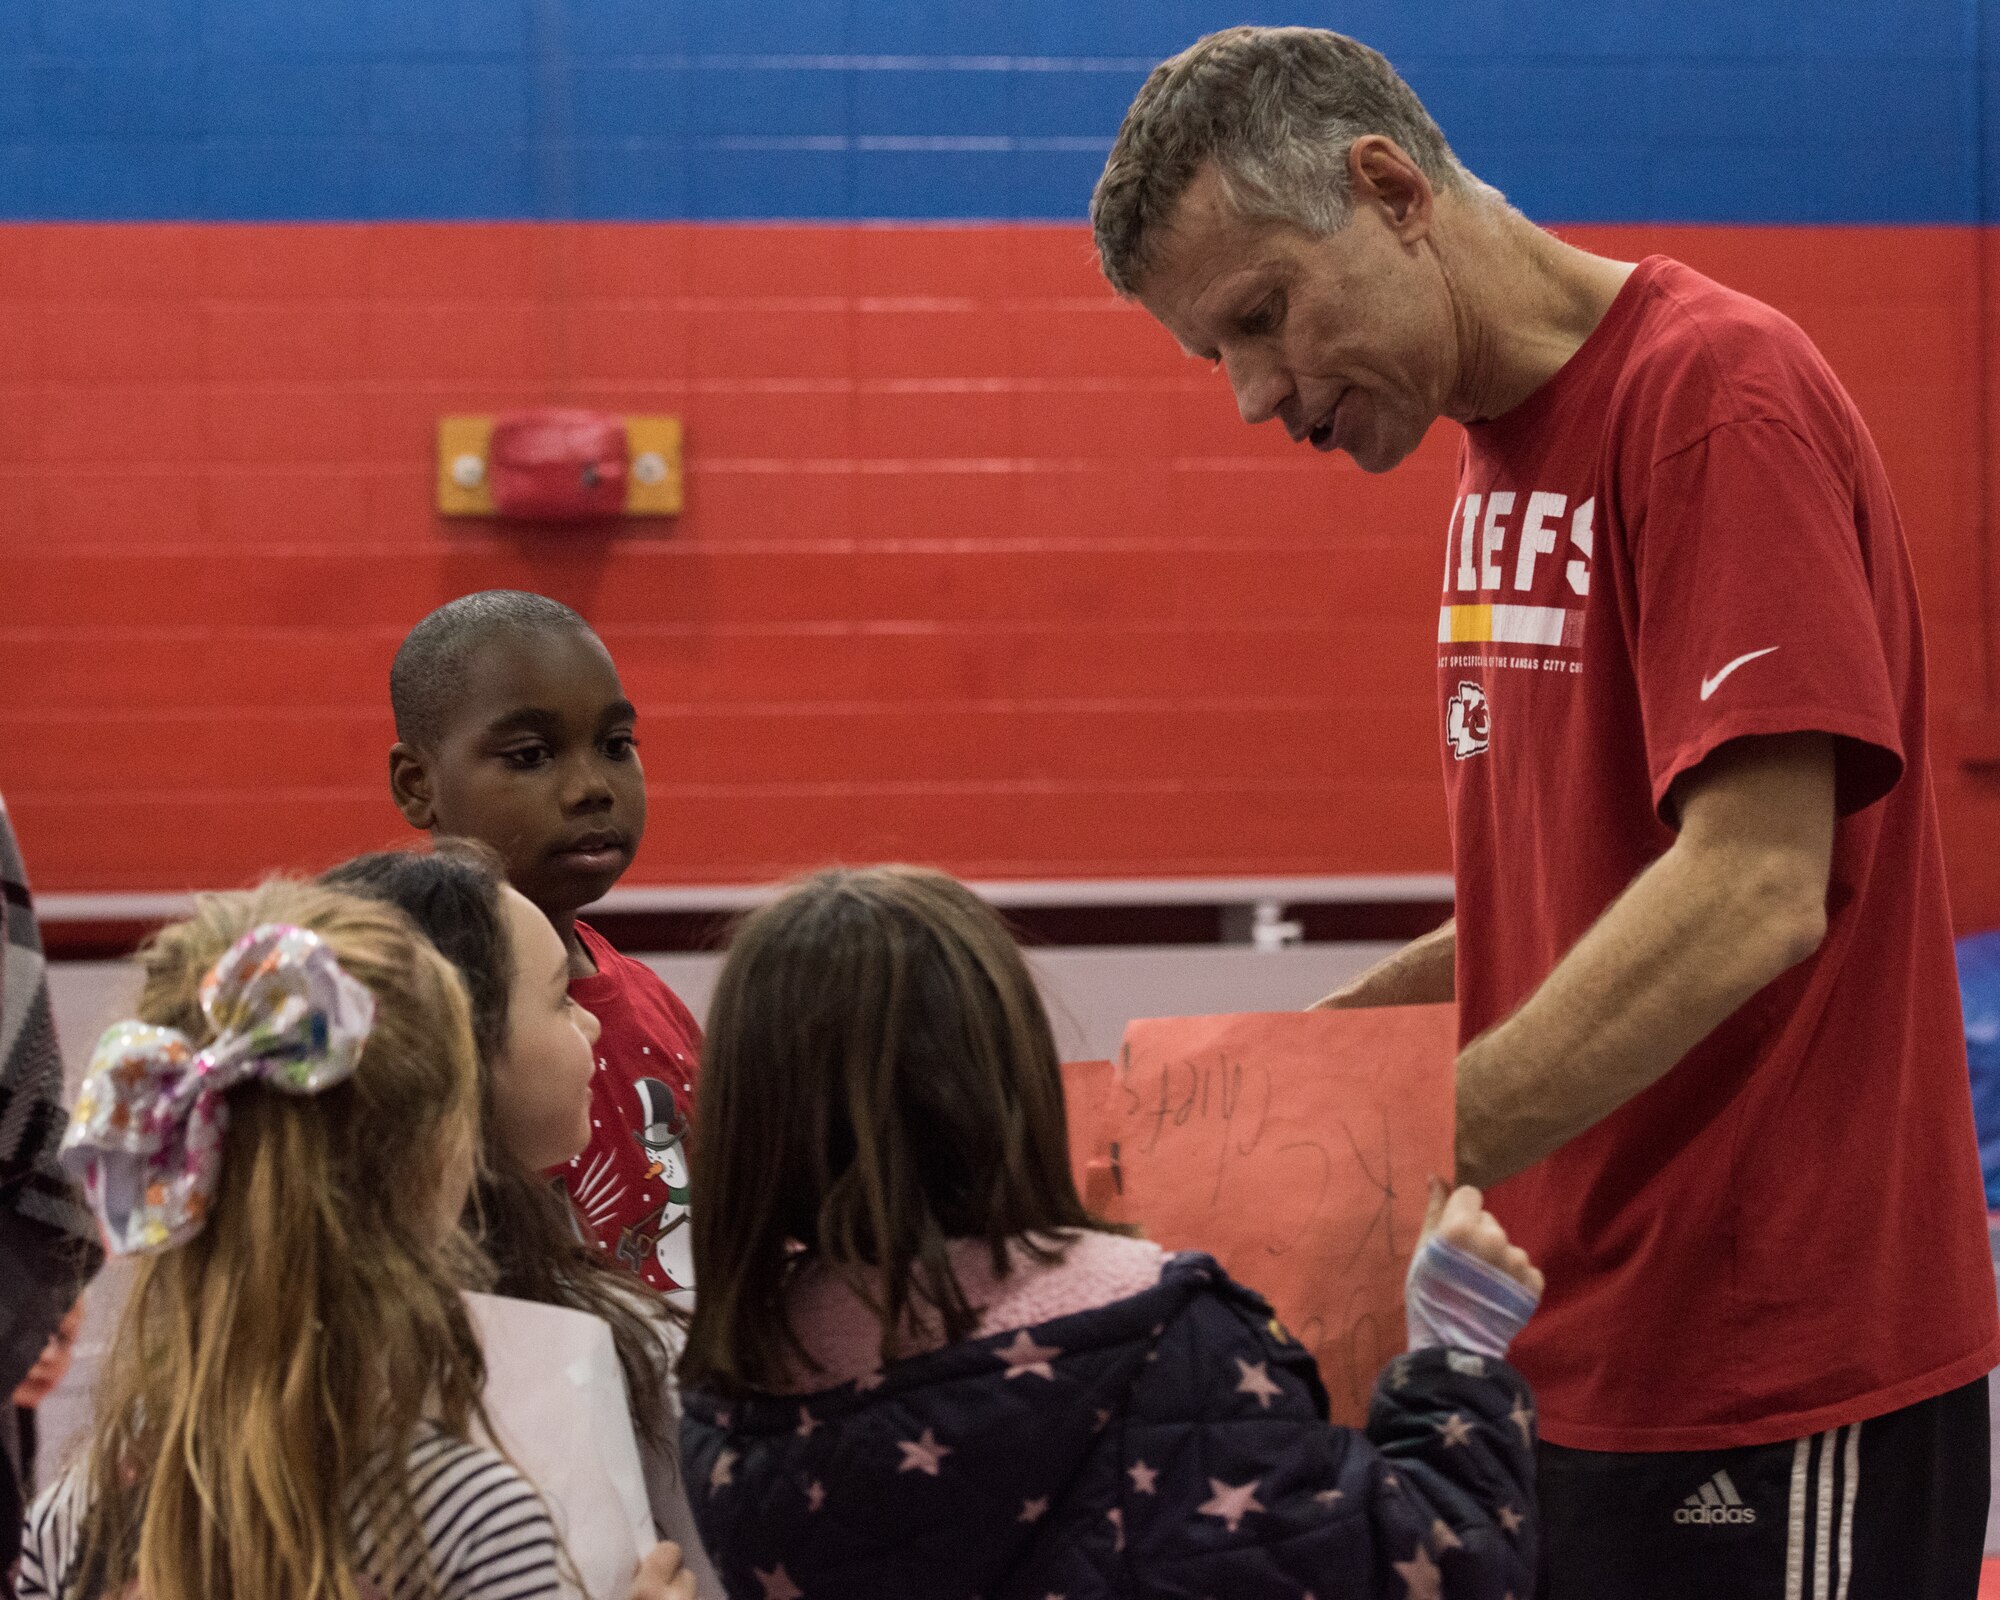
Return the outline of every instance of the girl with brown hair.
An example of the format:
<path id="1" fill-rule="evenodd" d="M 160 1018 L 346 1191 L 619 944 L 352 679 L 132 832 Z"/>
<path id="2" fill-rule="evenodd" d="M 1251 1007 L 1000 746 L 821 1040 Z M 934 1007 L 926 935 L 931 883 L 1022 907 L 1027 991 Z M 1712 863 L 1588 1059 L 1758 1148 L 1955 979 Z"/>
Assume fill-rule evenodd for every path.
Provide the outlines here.
<path id="1" fill-rule="evenodd" d="M 328 872 L 323 883 L 391 903 L 405 913 L 458 971 L 470 996 L 472 1029 L 479 1054 L 483 1137 L 479 1172 L 465 1214 L 465 1228 L 492 1264 L 495 1293 L 593 1314 L 609 1324 L 623 1371 L 656 1530 L 676 1545 L 700 1593 L 721 1592 L 703 1557 L 679 1466 L 679 1411 L 670 1368 L 686 1327 L 686 1313 L 584 1240 L 568 1201 L 540 1174 L 567 1161 L 589 1143 L 595 1019 L 569 996 L 567 955 L 549 919 L 505 881 L 496 858 L 475 841 L 442 840 L 431 850 L 382 852 L 358 857 Z"/>
<path id="2" fill-rule="evenodd" d="M 1040 999 L 1008 929 L 969 889 L 936 872 L 884 866 L 808 878 L 740 926 L 710 1006 L 692 1217 L 698 1299 L 684 1359 L 687 1467 L 703 1538 L 731 1594 L 776 1600 L 979 1595 L 994 1600 L 1162 1595 L 1527 1596 L 1534 1587 L 1533 1409 L 1526 1387 L 1500 1357 L 1538 1297 L 1541 1278 L 1469 1190 L 1435 1193 L 1430 1231 L 1411 1273 L 1411 1350 L 1386 1371 L 1366 1433 L 1332 1426 L 1314 1363 L 1260 1299 L 1203 1254 L 1170 1255 L 1091 1216 L 1071 1180 L 1058 1056 Z"/>
<path id="3" fill-rule="evenodd" d="M 498 1454 L 469 1442 L 482 1413 L 484 1364 L 459 1291 L 468 1265 L 456 1222 L 470 1185 L 478 1136 L 478 1072 L 462 986 L 450 966 L 392 908 L 322 888 L 276 881 L 251 892 L 204 897 L 194 918 L 163 930 L 145 947 L 138 1020 L 113 1026 L 98 1046 L 63 1145 L 113 1250 L 139 1257 L 124 1318 L 101 1375 L 88 1450 L 38 1501 L 28 1517 L 20 1592 L 66 1600 L 139 1594 L 147 1600 L 514 1600 L 558 1591 L 558 1553 L 549 1518 L 533 1488 Z"/>

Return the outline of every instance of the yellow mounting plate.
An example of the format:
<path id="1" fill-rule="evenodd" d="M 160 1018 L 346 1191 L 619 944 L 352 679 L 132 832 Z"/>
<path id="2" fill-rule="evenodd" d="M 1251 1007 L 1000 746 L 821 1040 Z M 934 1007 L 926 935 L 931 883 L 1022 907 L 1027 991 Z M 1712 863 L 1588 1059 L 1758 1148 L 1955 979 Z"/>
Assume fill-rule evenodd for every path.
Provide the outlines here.
<path id="1" fill-rule="evenodd" d="M 682 425 L 678 416 L 623 416 L 629 457 L 624 514 L 637 516 L 678 515 L 683 507 Z M 489 415 L 442 416 L 437 431 L 436 510 L 446 516 L 491 517 L 496 515 L 486 468 L 494 418 Z"/>

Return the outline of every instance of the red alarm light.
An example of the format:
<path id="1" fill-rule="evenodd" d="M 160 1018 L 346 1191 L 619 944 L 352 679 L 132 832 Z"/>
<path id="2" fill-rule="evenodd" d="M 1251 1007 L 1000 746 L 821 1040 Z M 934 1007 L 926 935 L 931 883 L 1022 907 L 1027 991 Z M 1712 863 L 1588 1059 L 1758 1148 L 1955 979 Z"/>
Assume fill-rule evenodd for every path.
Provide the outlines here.
<path id="1" fill-rule="evenodd" d="M 628 467 L 627 430 L 621 417 L 572 408 L 541 408 L 501 415 L 493 421 L 487 467 L 494 510 L 502 517 L 548 521 L 583 521 L 618 517 L 625 511 Z"/>

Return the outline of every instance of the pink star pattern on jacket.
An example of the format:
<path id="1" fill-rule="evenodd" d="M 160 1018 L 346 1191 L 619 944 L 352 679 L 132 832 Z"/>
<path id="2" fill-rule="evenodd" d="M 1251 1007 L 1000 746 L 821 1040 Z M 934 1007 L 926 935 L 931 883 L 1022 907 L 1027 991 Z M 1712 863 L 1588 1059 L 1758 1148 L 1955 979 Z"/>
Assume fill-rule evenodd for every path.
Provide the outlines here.
<path id="1" fill-rule="evenodd" d="M 1229 1532 L 1236 1532 L 1245 1516 L 1252 1512 L 1262 1512 L 1269 1509 L 1255 1498 L 1262 1479 L 1254 1479 L 1245 1485 L 1233 1486 L 1211 1476 L 1209 1482 L 1212 1497 L 1197 1508 L 1200 1514 L 1216 1517 L 1224 1522 Z"/>
<path id="2" fill-rule="evenodd" d="M 719 1452 L 711 1471 L 709 1480 L 711 1492 L 733 1483 L 732 1473 L 735 1462 L 739 1459 L 737 1451 L 725 1449 Z"/>
<path id="3" fill-rule="evenodd" d="M 1053 1381 L 1054 1376 L 1050 1359 L 1062 1354 L 1058 1347 L 1044 1347 L 1037 1344 L 1027 1329 L 1020 1329 L 1009 1346 L 993 1352 L 1005 1367 L 1003 1378 L 1010 1380 L 1026 1375 L 1033 1375 Z"/>
<path id="4" fill-rule="evenodd" d="M 917 1441 L 899 1441 L 898 1447 L 903 1453 L 903 1459 L 898 1468 L 898 1472 L 920 1471 L 934 1477 L 939 1475 L 943 1458 L 952 1452 L 952 1447 L 940 1444 L 935 1438 L 933 1430 L 926 1428 Z"/>
<path id="5" fill-rule="evenodd" d="M 1392 1563 L 1394 1569 L 1405 1582 L 1408 1600 L 1442 1600 L 1441 1573 L 1426 1550 L 1420 1544 L 1409 1561 Z"/>
<path id="6" fill-rule="evenodd" d="M 1246 1291 L 1191 1288 L 1200 1261 L 1168 1257 L 1158 1280 L 1186 1300 L 1170 1332 L 1151 1342 L 1122 1305 L 1102 1322 L 1120 1363 L 1100 1362 L 1100 1338 L 1078 1317 L 997 1319 L 998 1332 L 939 1355 L 900 1360 L 876 1394 L 856 1394 L 852 1382 L 880 1360 L 864 1323 L 832 1376 L 843 1388 L 739 1400 L 743 1431 L 718 1426 L 723 1396 L 697 1388 L 686 1399 L 688 1465 L 710 1553 L 740 1582 L 740 1600 L 766 1600 L 762 1580 L 782 1578 L 814 1600 L 863 1582 L 894 1590 L 896 1553 L 914 1528 L 944 1527 L 949 1536 L 926 1547 L 924 1600 L 993 1600 L 1011 1570 L 1018 1600 L 1043 1600 L 1030 1575 L 1069 1583 L 1076 1548 L 1184 1579 L 1190 1600 L 1223 1600 L 1269 1588 L 1331 1600 L 1338 1571 L 1374 1573 L 1375 1600 L 1441 1600 L 1461 1585 L 1495 1600 L 1510 1586 L 1520 1600 L 1535 1538 L 1532 1455 L 1509 1408 L 1530 1420 L 1540 1398 L 1503 1367 L 1478 1380 L 1432 1349 L 1415 1354 L 1404 1397 L 1379 1391 L 1375 1402 L 1416 1455 L 1402 1462 L 1359 1447 L 1330 1458 L 1322 1447 L 1327 1426 L 1262 1326 L 1271 1313 Z M 969 1507 L 1003 1520 L 1012 1506 L 1013 1538 L 949 1537 Z M 835 1455 L 874 1479 L 869 1492 L 833 1494 Z M 873 1572 L 857 1573 L 853 1556 L 862 1547 L 887 1557 Z M 710 1476 L 727 1477 L 730 1494 L 709 1490 Z M 1157 1344 L 1160 1366 L 1138 1364 Z"/>
<path id="7" fill-rule="evenodd" d="M 760 1569 L 753 1569 L 755 1576 L 763 1587 L 764 1600 L 803 1600 L 804 1593 L 791 1579 L 781 1562 L 770 1573 Z"/>
<path id="8" fill-rule="evenodd" d="M 1532 1448 L 1535 1412 L 1527 1403 L 1525 1395 L 1516 1397 L 1514 1407 L 1508 1414 L 1508 1420 L 1512 1422 L 1520 1429 L 1524 1444 Z"/>
<path id="9" fill-rule="evenodd" d="M 1282 1396 L 1282 1388 L 1271 1379 L 1265 1362 L 1249 1362 L 1238 1356 L 1235 1361 L 1242 1375 L 1235 1392 L 1254 1396 L 1258 1401 L 1261 1409 L 1268 1410 L 1272 1399 Z"/>

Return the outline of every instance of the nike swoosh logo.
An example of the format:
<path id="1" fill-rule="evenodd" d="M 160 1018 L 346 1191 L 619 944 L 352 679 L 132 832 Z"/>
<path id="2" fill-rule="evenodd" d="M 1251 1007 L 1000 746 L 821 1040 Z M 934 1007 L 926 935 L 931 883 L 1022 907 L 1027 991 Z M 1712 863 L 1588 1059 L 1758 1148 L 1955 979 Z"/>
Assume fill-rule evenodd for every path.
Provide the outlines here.
<path id="1" fill-rule="evenodd" d="M 1714 675 L 1703 679 L 1700 688 L 1700 700 L 1707 702 L 1727 678 L 1741 667 L 1748 663 L 1773 653 L 1781 647 L 1773 646 L 1747 653 L 1728 663 Z"/>

